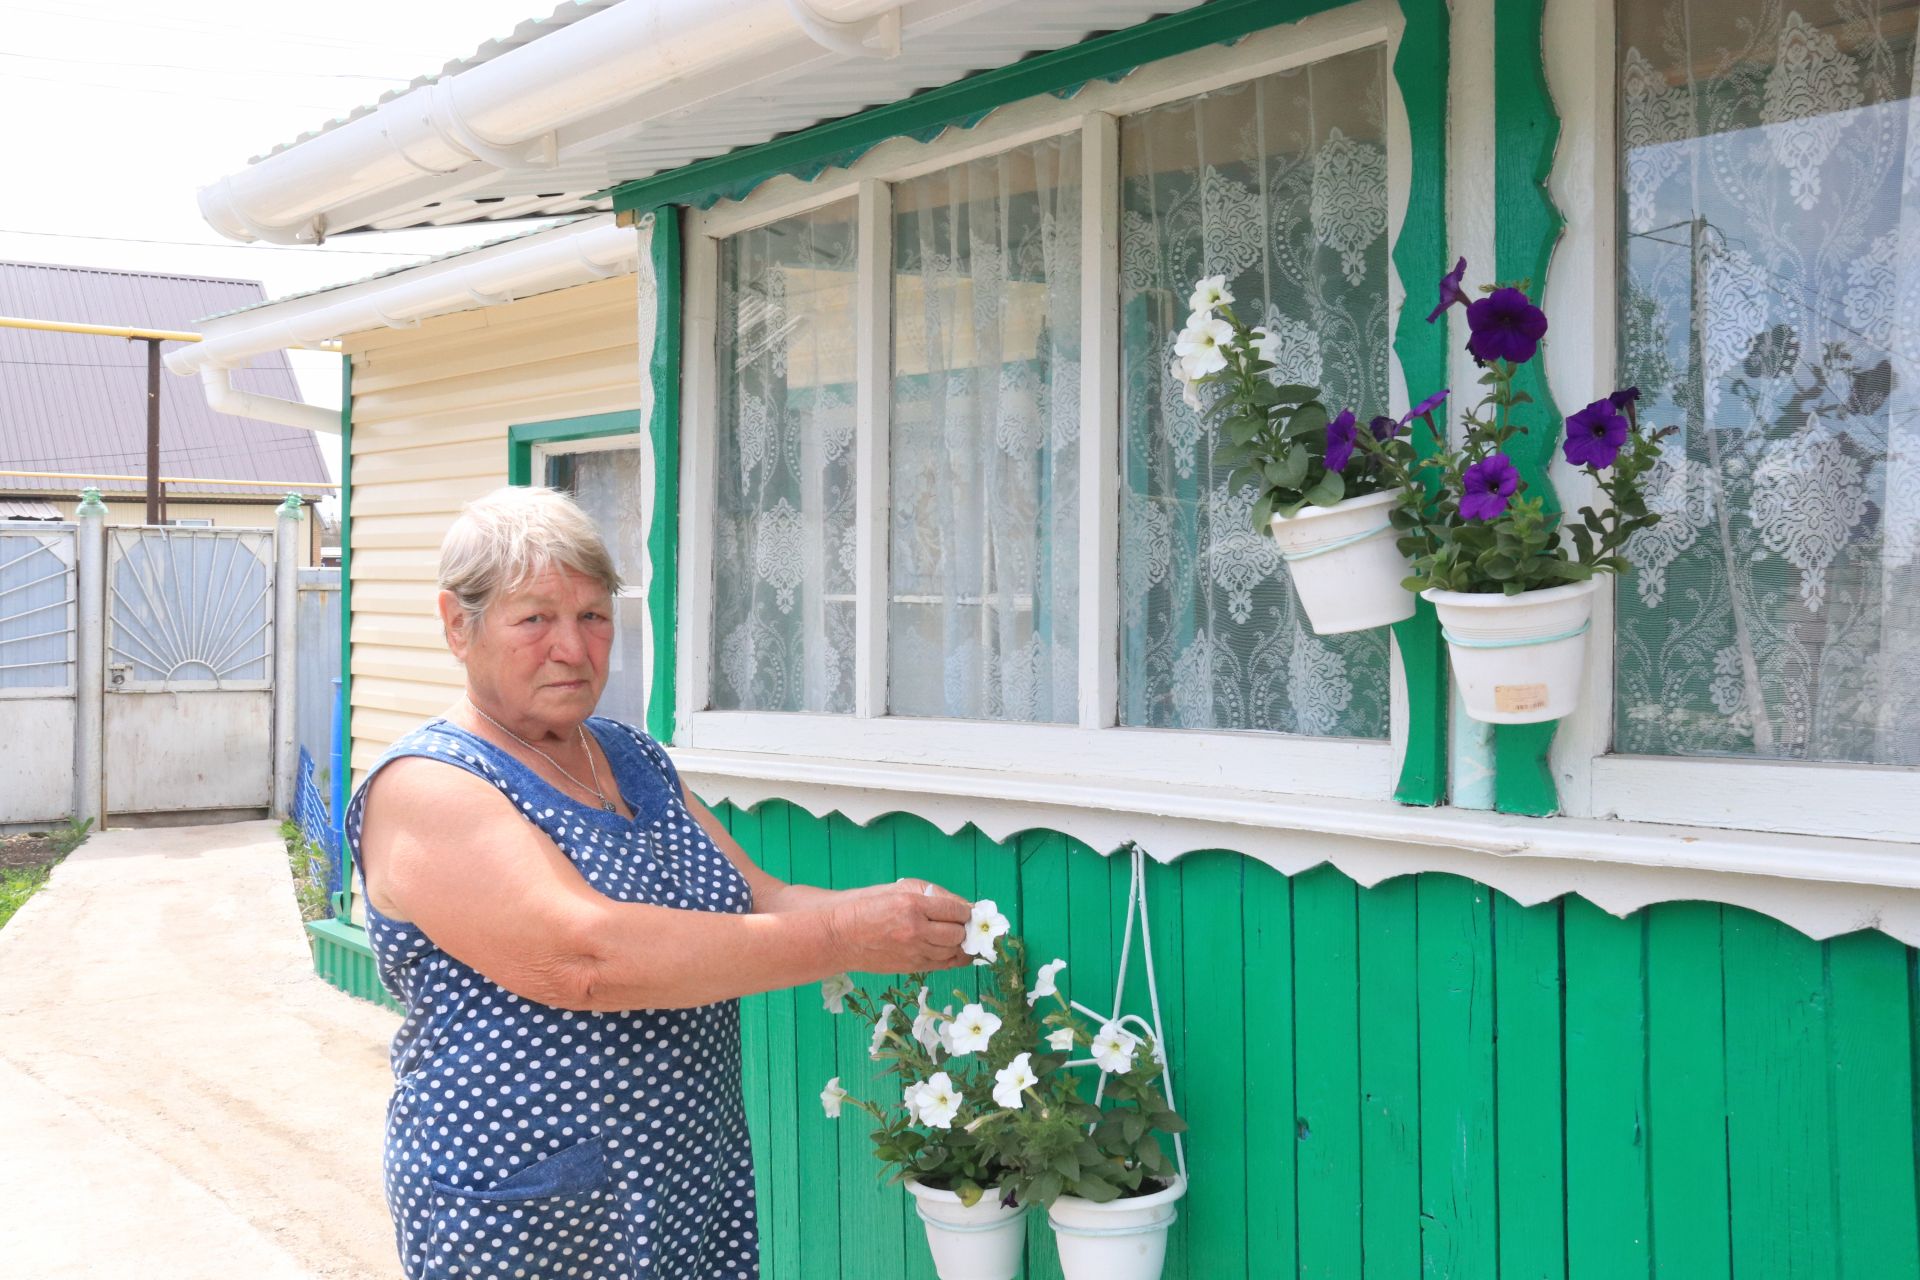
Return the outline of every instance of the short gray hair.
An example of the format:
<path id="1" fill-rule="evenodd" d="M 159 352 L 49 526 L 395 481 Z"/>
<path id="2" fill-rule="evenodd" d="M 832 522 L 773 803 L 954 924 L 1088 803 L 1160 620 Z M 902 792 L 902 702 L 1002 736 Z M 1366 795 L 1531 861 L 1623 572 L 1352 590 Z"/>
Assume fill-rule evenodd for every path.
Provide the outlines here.
<path id="1" fill-rule="evenodd" d="M 557 567 L 578 572 L 599 582 L 611 594 L 617 594 L 622 585 L 610 554 L 587 513 L 570 496 L 548 487 L 506 486 L 465 504 L 441 544 L 438 585 L 453 594 L 470 625 L 497 599 L 518 589 L 548 569 Z"/>

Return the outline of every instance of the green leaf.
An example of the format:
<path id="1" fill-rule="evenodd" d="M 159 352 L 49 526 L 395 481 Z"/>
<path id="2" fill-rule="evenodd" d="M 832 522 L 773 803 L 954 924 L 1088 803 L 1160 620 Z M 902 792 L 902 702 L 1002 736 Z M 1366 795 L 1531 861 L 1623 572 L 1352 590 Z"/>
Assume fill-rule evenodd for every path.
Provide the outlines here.
<path id="1" fill-rule="evenodd" d="M 1107 1203 L 1119 1198 L 1119 1189 L 1102 1178 L 1092 1175 L 1088 1175 L 1077 1180 L 1074 1185 L 1075 1194 L 1084 1199 L 1097 1203 Z"/>
<path id="2" fill-rule="evenodd" d="M 1294 444 L 1280 462 L 1280 469 L 1277 475 L 1269 471 L 1269 479 L 1279 488 L 1293 490 L 1299 488 L 1310 467 L 1311 457 L 1309 450 L 1302 445 Z"/>
<path id="3" fill-rule="evenodd" d="M 1282 384 L 1275 388 L 1276 403 L 1291 404 L 1314 400 L 1320 395 L 1318 389 L 1304 384 Z"/>
<path id="4" fill-rule="evenodd" d="M 1329 471 L 1310 489 L 1303 495 L 1306 504 L 1323 507 L 1330 507 L 1343 499 L 1345 492 L 1345 482 L 1341 473 Z"/>
<path id="5" fill-rule="evenodd" d="M 1291 414 L 1285 434 L 1290 439 L 1298 439 L 1323 433 L 1331 417 L 1325 405 L 1316 400 L 1301 405 Z"/>
<path id="6" fill-rule="evenodd" d="M 1171 1134 L 1185 1133 L 1188 1127 L 1184 1119 L 1172 1110 L 1164 1110 L 1154 1113 L 1151 1120 L 1154 1129 Z"/>

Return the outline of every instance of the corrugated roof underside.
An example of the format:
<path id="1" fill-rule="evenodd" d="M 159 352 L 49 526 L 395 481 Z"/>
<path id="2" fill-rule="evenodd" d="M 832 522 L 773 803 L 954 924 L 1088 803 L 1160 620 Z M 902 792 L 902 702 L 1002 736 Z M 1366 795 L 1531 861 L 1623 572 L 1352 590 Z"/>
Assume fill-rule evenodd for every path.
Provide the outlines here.
<path id="1" fill-rule="evenodd" d="M 580 213 L 608 207 L 591 201 L 594 193 L 883 105 L 1103 33 L 1128 28 L 1161 15 L 1197 7 L 1204 0 L 1016 0 L 915 39 L 911 34 L 895 59 L 830 59 L 783 76 L 746 85 L 677 114 L 632 126 L 592 154 L 565 158 L 556 167 L 494 174 L 475 186 L 458 177 L 464 193 L 457 199 L 423 205 L 335 231 L 386 229 Z M 572 5 L 563 26 L 609 3 Z M 511 39 L 489 56 L 463 60 L 461 70 L 529 41 Z M 373 109 L 371 105 L 344 118 L 351 119 Z"/>
<path id="2" fill-rule="evenodd" d="M 146 464 L 147 343 L 125 339 L 0 327 L 0 469 L 144 475 Z M 44 264 L 0 262 L 0 315 L 105 325 L 192 331 L 197 317 L 261 300 L 258 282 L 111 271 Z M 311 432 L 213 412 L 198 381 L 161 371 L 161 475 L 324 484 L 329 476 Z M 284 352 L 272 352 L 235 371 L 234 382 L 239 389 L 299 401 L 299 389 Z M 0 490 L 74 493 L 85 481 L 0 477 Z M 174 486 L 172 491 L 235 497 L 282 492 L 273 486 Z M 142 491 L 140 482 L 99 481 L 108 493 Z"/>

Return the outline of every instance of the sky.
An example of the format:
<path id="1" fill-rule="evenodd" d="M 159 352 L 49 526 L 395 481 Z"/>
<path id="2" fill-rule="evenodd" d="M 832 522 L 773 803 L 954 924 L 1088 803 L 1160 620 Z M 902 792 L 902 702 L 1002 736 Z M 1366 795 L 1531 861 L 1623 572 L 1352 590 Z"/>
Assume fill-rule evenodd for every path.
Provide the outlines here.
<path id="1" fill-rule="evenodd" d="M 0 35 L 0 119 L 5 121 L 8 172 L 0 182 L 0 259 L 258 280 L 272 298 L 349 280 L 498 237 L 501 227 L 374 233 L 341 237 L 319 247 L 240 246 L 215 232 L 199 216 L 196 190 L 268 150 L 509 33 L 522 20 L 552 12 L 559 0 L 337 0 L 320 7 L 283 0 L 187 0 L 165 7 L 134 0 L 7 0 Z M 304 397 L 314 404 L 339 405 L 339 357 L 295 351 L 292 356 Z M 322 453 L 337 470 L 336 449 L 322 440 Z"/>

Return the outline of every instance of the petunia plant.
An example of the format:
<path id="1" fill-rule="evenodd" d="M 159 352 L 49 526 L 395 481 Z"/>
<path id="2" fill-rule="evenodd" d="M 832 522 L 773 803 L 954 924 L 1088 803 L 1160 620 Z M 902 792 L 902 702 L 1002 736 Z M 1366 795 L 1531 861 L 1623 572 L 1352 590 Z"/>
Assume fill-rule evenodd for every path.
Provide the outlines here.
<path id="1" fill-rule="evenodd" d="M 1482 368 L 1483 398 L 1462 413 L 1462 434 L 1450 448 L 1432 414 L 1449 394 L 1443 391 L 1417 405 L 1407 419 L 1419 419 L 1441 447 L 1419 459 L 1409 447 L 1374 450 L 1381 471 L 1402 485 L 1405 497 L 1393 515 L 1401 549 L 1413 567 L 1407 588 L 1510 595 L 1574 583 L 1627 568 L 1621 552 L 1630 537 L 1660 519 L 1644 502 L 1643 479 L 1658 460 L 1661 439 L 1673 429 L 1646 430 L 1637 419 L 1638 389 L 1628 387 L 1595 401 L 1566 419 L 1563 456 L 1593 480 L 1604 501 L 1562 524 L 1523 480 L 1507 449 L 1510 440 L 1532 429 L 1524 423 L 1532 397 L 1514 386 L 1519 370 L 1538 355 L 1548 328 L 1547 316 L 1527 297 L 1528 282 L 1488 286 L 1474 299 L 1461 287 L 1467 266 L 1464 257 L 1440 282 L 1438 304 L 1427 318 L 1430 323 L 1454 305 L 1464 305 L 1469 334 L 1467 349 Z"/>
<path id="2" fill-rule="evenodd" d="M 1190 407 L 1219 422 L 1223 439 L 1213 454 L 1216 464 L 1230 468 L 1226 485 L 1235 492 L 1250 484 L 1257 489 L 1250 514 L 1255 531 L 1268 533 L 1272 515 L 1291 517 L 1307 506 L 1326 507 L 1388 487 L 1389 476 L 1376 451 L 1360 450 L 1362 435 L 1378 444 L 1395 438 L 1402 423 L 1380 416 L 1363 428 L 1353 408 L 1330 412 L 1316 387 L 1276 381 L 1279 336 L 1262 327 L 1247 327 L 1230 309 L 1234 299 L 1221 275 L 1199 280 L 1189 301 L 1192 313 L 1175 342 L 1172 370 Z"/>
<path id="3" fill-rule="evenodd" d="M 993 1190 L 1005 1204 L 1048 1204 L 1064 1193 L 1099 1201 L 1153 1190 L 1153 1180 L 1170 1176 L 1171 1166 L 1153 1135 L 1185 1129 L 1156 1085 L 1163 1066 L 1153 1043 L 1114 1022 L 1085 1023 L 1057 984 L 1066 962 L 1056 959 L 1040 967 L 1030 990 L 1024 945 L 990 899 L 974 904 L 965 947 L 988 972 L 977 1001 L 956 990 L 953 1002 L 934 1010 L 925 974 L 873 995 L 840 978 L 822 985 L 829 1011 L 849 1010 L 871 1025 L 870 1057 L 900 1086 L 900 1103 L 885 1106 L 856 1096 L 835 1076 L 820 1096 L 828 1117 L 838 1118 L 849 1105 L 872 1116 L 874 1152 L 894 1181 L 911 1180 L 954 1192 L 969 1207 Z M 1083 1098 L 1079 1069 L 1091 1064 L 1108 1073 L 1102 1106 Z"/>

